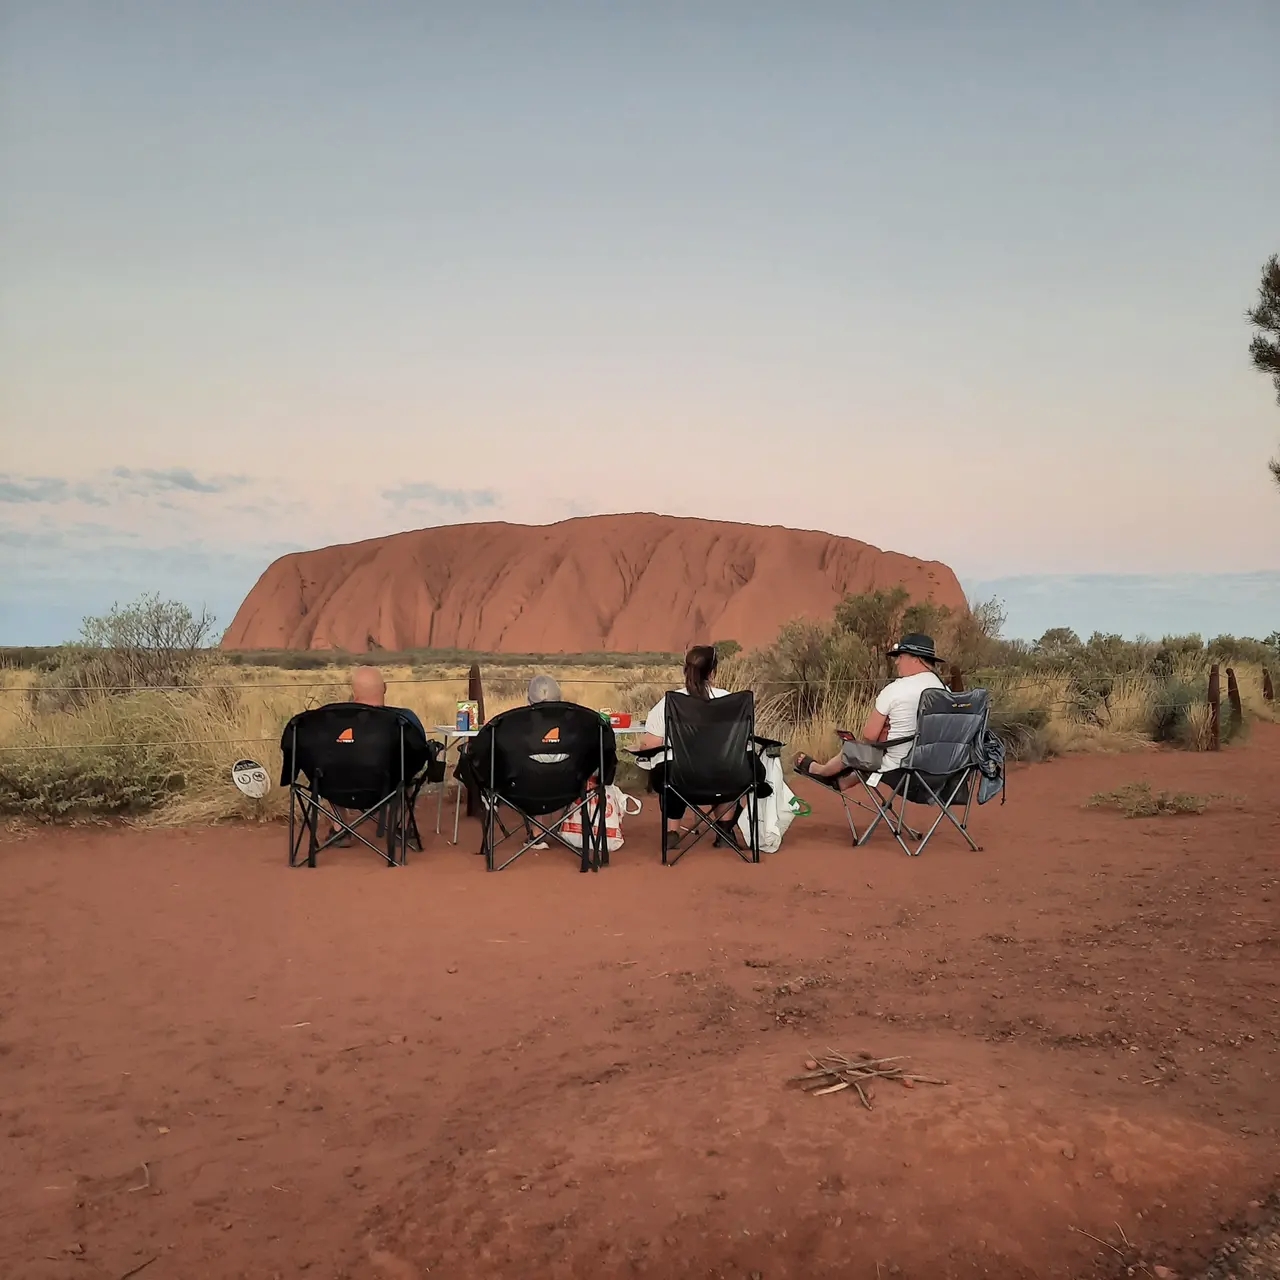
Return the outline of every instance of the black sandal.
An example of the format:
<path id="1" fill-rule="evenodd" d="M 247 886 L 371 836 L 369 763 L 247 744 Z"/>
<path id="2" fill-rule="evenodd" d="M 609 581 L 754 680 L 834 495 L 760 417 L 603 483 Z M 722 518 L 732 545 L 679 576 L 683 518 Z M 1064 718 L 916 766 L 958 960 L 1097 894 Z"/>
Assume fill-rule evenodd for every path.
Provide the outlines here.
<path id="1" fill-rule="evenodd" d="M 795 760 L 793 767 L 795 772 L 821 786 L 837 793 L 841 792 L 840 778 L 852 771 L 846 770 L 840 774 L 830 777 L 811 773 L 811 766 L 817 762 L 811 757 L 804 753 L 800 753 Z"/>

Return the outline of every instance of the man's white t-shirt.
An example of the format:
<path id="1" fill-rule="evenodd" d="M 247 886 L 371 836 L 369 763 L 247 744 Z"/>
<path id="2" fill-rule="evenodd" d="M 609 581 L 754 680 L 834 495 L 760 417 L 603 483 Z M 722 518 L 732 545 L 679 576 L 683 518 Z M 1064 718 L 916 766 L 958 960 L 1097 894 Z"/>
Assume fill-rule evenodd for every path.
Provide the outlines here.
<path id="1" fill-rule="evenodd" d="M 891 740 L 913 736 L 917 730 L 919 702 L 924 691 L 931 688 L 945 688 L 944 684 L 934 672 L 927 671 L 894 680 L 883 689 L 875 700 L 875 710 L 888 718 L 888 729 L 884 738 Z M 882 768 L 886 771 L 896 767 L 904 761 L 911 751 L 912 742 L 905 742 L 886 750 Z"/>
<path id="2" fill-rule="evenodd" d="M 660 739 L 665 737 L 665 698 L 657 703 L 649 712 L 645 722 L 645 728 L 646 732 Z M 718 698 L 728 696 L 729 691 L 716 687 L 712 687 L 709 692 L 711 698 Z M 656 755 L 648 760 L 636 761 L 641 768 L 652 768 L 653 764 L 658 762 L 660 757 Z M 682 690 L 673 691 L 688 696 L 687 690 Z"/>

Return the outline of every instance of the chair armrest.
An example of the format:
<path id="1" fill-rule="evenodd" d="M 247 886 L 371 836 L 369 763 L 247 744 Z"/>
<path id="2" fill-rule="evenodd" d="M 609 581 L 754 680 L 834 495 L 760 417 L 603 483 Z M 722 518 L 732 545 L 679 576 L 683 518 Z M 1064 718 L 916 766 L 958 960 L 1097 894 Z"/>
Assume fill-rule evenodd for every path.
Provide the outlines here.
<path id="1" fill-rule="evenodd" d="M 636 759 L 649 759 L 661 752 L 666 748 L 662 745 L 645 748 L 640 748 L 622 747 L 621 749 Z"/>
<path id="2" fill-rule="evenodd" d="M 752 741 L 757 745 L 766 748 L 780 748 L 786 745 L 785 741 L 757 735 L 753 735 Z"/>

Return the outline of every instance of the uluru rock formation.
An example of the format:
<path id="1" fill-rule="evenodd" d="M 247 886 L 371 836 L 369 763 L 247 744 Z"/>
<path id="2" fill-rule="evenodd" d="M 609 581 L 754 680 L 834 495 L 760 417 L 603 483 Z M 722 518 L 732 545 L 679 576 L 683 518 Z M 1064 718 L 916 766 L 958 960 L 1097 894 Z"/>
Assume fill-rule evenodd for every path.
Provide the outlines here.
<path id="1" fill-rule="evenodd" d="M 771 642 L 784 622 L 799 617 L 827 621 L 844 594 L 903 585 L 916 601 L 928 599 L 955 609 L 966 606 L 962 589 L 950 568 L 826 533 L 647 514 L 587 516 L 544 526 L 480 523 L 430 528 L 280 557 L 268 567 L 240 607 L 222 643 L 228 649 L 337 649 L 352 652 L 430 648 L 512 653 L 679 652 L 692 643 L 733 639 L 750 648 Z"/>

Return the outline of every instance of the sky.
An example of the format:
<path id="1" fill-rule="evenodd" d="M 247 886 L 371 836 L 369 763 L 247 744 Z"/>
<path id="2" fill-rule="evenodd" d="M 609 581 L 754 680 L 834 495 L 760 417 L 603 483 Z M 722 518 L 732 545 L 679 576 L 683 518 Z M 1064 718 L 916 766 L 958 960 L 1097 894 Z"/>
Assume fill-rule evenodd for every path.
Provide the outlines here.
<path id="1" fill-rule="evenodd" d="M 459 520 L 549 521 L 593 512 L 644 510 L 825 530 L 951 564 L 971 594 L 1006 600 L 1010 634 L 1032 637 L 1052 625 L 1119 631 L 1265 634 L 1280 627 L 1280 496 L 1265 466 L 1280 445 L 1280 405 L 1248 360 L 1246 310 L 1280 237 L 1280 97 L 1272 67 L 1280 26 L 1275 0 L 904 3 L 729 2 L 391 3 L 0 0 L 0 644 L 60 642 L 83 617 L 148 590 L 211 606 L 225 624 L 269 560 L 287 551 Z"/>

